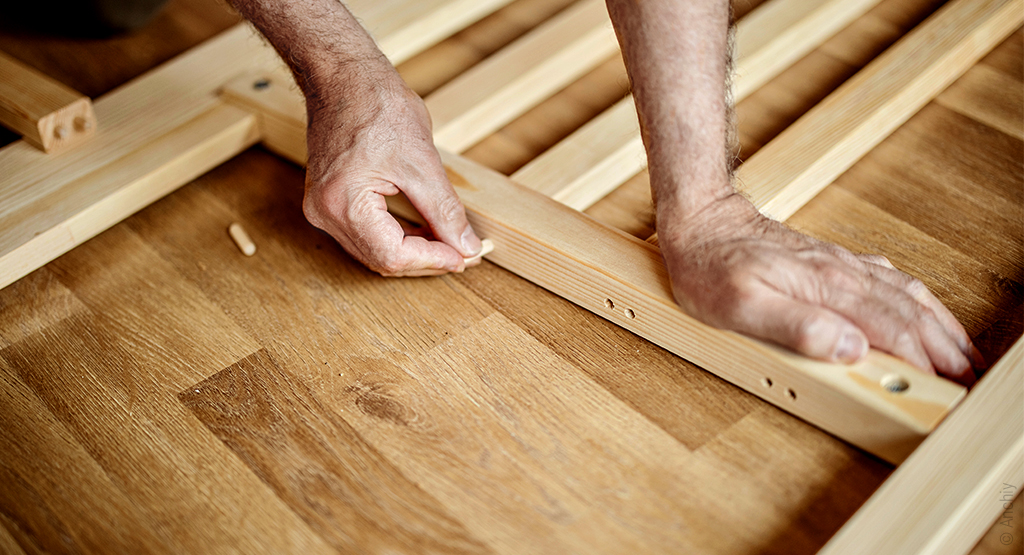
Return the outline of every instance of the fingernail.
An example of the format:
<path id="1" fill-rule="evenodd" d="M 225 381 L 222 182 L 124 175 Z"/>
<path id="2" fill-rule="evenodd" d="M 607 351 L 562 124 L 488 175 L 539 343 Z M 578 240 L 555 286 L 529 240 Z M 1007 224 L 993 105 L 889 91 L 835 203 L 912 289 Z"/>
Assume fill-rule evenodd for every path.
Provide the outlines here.
<path id="1" fill-rule="evenodd" d="M 474 256 L 480 252 L 481 248 L 481 241 L 477 236 L 471 226 L 467 226 L 461 237 L 462 244 L 464 251 L 470 255 L 469 257 Z"/>
<path id="2" fill-rule="evenodd" d="M 840 339 L 836 347 L 833 358 L 848 363 L 856 362 L 863 356 L 866 349 L 865 342 L 859 334 L 852 332 L 846 332 Z"/>
<path id="3" fill-rule="evenodd" d="M 978 369 L 983 369 L 987 368 L 987 364 L 984 358 L 980 352 L 975 345 L 971 344 L 970 347 L 971 352 L 970 355 L 972 362 L 973 368 Z"/>

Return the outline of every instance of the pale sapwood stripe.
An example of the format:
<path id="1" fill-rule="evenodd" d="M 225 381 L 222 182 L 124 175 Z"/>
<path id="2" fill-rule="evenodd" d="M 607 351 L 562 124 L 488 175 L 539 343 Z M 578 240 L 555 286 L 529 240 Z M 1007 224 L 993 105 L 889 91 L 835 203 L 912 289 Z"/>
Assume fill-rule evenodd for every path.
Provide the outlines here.
<path id="1" fill-rule="evenodd" d="M 646 167 L 646 157 L 632 99 L 626 98 L 526 165 L 512 176 L 514 180 L 579 210 L 585 210 Z M 742 19 L 737 26 L 737 74 L 734 80 L 734 100 L 738 102 L 822 43 L 842 28 L 877 4 L 879 0 L 772 0 L 759 7 Z"/>
<path id="2" fill-rule="evenodd" d="M 426 105 L 433 119 L 435 144 L 440 148 L 461 152 L 525 112 L 557 91 L 563 88 L 617 52 L 618 46 L 603 0 L 582 0 L 461 75 L 426 98 Z"/>
<path id="3" fill-rule="evenodd" d="M 990 369 L 964 402 L 898 469 L 830 541 L 820 553 L 825 555 L 893 553 L 909 554 L 966 553 L 1005 509 L 1004 504 L 1018 494 L 1024 479 L 1024 340 L 1019 339 L 1005 356 Z M 1006 500 L 1002 499 L 1003 492 L 1011 493 Z M 1015 545 L 1021 538 L 1009 538 Z"/>
<path id="4" fill-rule="evenodd" d="M 513 0 L 348 0 L 346 5 L 374 37 L 378 45 L 392 63 L 397 65 L 510 3 Z"/>

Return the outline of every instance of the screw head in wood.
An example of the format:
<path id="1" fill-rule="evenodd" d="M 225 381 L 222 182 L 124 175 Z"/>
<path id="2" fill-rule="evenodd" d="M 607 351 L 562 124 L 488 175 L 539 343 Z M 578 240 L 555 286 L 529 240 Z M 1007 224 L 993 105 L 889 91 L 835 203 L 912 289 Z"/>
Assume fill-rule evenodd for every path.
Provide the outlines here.
<path id="1" fill-rule="evenodd" d="M 268 89 L 271 83 L 269 79 L 261 79 L 254 81 L 253 88 L 257 90 L 263 90 Z"/>

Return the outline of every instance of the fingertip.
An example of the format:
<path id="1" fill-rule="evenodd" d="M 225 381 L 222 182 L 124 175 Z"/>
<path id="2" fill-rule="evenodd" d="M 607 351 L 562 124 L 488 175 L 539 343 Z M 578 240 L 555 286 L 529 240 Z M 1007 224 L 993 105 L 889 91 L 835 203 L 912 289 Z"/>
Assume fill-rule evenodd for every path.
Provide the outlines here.
<path id="1" fill-rule="evenodd" d="M 850 328 L 842 333 L 833 350 L 832 359 L 837 362 L 842 362 L 847 364 L 851 364 L 860 360 L 867 354 L 869 346 L 867 339 L 859 330 Z"/>
<path id="2" fill-rule="evenodd" d="M 968 368 L 960 374 L 942 374 L 946 377 L 968 388 L 972 387 L 977 382 L 977 377 L 972 368 Z"/>
<path id="3" fill-rule="evenodd" d="M 465 258 L 473 258 L 481 254 L 482 248 L 482 242 L 471 226 L 467 224 L 465 229 L 461 235 L 461 244 L 463 251 L 462 253 Z"/>
<path id="4" fill-rule="evenodd" d="M 987 363 L 981 353 L 972 342 L 970 345 L 970 356 L 972 367 L 979 370 L 986 369 L 987 367 Z"/>

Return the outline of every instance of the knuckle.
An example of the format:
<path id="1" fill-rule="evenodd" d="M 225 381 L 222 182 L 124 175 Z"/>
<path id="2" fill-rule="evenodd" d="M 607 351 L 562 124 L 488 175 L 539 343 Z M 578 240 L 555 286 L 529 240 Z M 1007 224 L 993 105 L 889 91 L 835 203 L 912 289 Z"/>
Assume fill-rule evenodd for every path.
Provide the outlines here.
<path id="1" fill-rule="evenodd" d="M 302 210 L 305 217 L 312 225 L 322 229 L 324 226 L 324 215 L 325 211 L 322 199 L 320 195 L 307 191 L 303 199 L 302 206 Z"/>
<path id="2" fill-rule="evenodd" d="M 442 195 L 437 201 L 437 214 L 447 222 L 457 221 L 464 214 L 462 204 L 456 195 Z"/>
<path id="3" fill-rule="evenodd" d="M 910 294 L 916 298 L 928 293 L 928 289 L 922 281 L 916 278 L 908 277 L 905 287 Z"/>
<path id="4" fill-rule="evenodd" d="M 833 264 L 826 264 L 819 268 L 819 274 L 824 286 L 830 289 L 847 291 L 851 290 L 856 291 L 860 290 L 860 281 L 842 268 Z"/>
<path id="5" fill-rule="evenodd" d="M 392 277 L 399 274 L 405 270 L 405 266 L 402 260 L 393 252 L 383 252 L 369 265 L 372 270 L 386 277 Z"/>
<path id="6" fill-rule="evenodd" d="M 830 319 L 826 318 L 821 312 L 812 312 L 800 318 L 796 323 L 795 336 L 797 350 L 805 351 L 817 342 L 817 338 L 826 330 L 831 323 Z"/>

